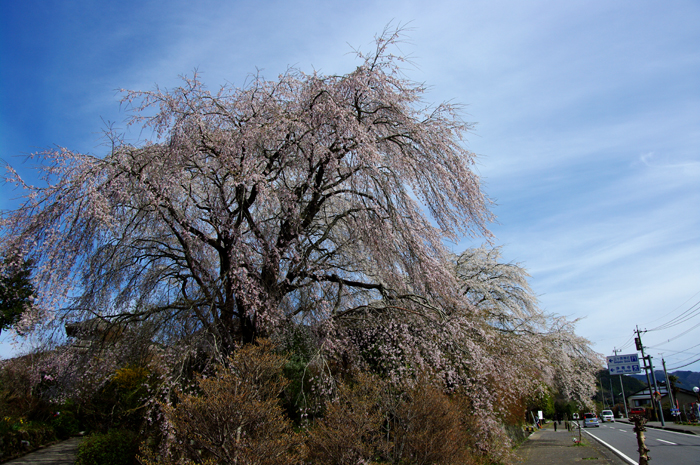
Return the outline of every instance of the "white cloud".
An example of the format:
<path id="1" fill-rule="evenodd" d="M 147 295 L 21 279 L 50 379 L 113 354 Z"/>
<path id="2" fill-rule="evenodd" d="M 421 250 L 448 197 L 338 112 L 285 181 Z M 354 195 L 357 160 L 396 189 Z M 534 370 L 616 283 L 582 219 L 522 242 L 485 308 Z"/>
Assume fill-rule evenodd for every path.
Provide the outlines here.
<path id="1" fill-rule="evenodd" d="M 106 8 L 87 1 L 59 8 L 49 30 L 34 30 L 17 43 L 38 41 L 13 68 L 43 79 L 13 81 L 3 89 L 3 102 L 10 101 L 9 91 L 21 97 L 20 102 L 0 109 L 0 122 L 8 129 L 0 137 L 0 157 L 58 143 L 79 150 L 97 151 L 100 116 L 119 122 L 125 115 L 117 110 L 115 88 L 150 89 L 157 83 L 168 88 L 178 84 L 177 76 L 198 68 L 211 88 L 230 82 L 238 86 L 258 67 L 271 79 L 291 65 L 327 73 L 346 73 L 356 65 L 350 46 L 369 49 L 372 37 L 393 19 L 395 24 L 410 22 L 409 41 L 400 48 L 415 58 L 416 66 L 407 68 L 407 76 L 430 85 L 429 101 L 451 99 L 468 105 L 466 118 L 479 122 L 468 146 L 482 156 L 476 166 L 485 183 L 487 194 L 496 199 L 499 224 L 493 228 L 508 260 L 524 262 L 533 275 L 532 284 L 548 311 L 585 318 L 578 327 L 603 353 L 624 342 L 635 325 L 651 320 L 700 290 L 700 90 L 697 79 L 700 74 L 700 6 L 691 0 L 667 4 L 590 1 L 436 1 L 338 2 L 296 1 L 227 2 L 210 0 L 194 3 L 181 0 L 170 2 L 124 2 Z M 682 350 L 685 339 L 679 339 L 666 350 Z M 36 51 L 43 47 L 50 52 L 49 58 Z"/>

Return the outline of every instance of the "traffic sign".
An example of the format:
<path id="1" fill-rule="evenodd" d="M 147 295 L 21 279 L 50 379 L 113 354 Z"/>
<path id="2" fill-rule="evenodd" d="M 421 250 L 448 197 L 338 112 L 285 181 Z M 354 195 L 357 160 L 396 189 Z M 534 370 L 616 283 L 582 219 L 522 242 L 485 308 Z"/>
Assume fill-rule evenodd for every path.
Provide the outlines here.
<path id="1" fill-rule="evenodd" d="M 611 375 L 632 374 L 641 372 L 638 354 L 634 354 L 618 355 L 608 356 L 607 359 L 609 371 Z"/>

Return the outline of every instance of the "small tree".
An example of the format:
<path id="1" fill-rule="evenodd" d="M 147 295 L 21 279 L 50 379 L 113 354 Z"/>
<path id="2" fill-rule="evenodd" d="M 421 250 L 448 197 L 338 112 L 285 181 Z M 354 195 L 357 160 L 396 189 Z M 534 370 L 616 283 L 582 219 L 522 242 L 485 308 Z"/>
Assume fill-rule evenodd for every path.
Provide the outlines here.
<path id="1" fill-rule="evenodd" d="M 171 425 L 174 436 L 165 446 L 164 455 L 191 460 L 197 463 L 209 459 L 216 463 L 281 465 L 299 463 L 303 455 L 303 437 L 292 430 L 292 424 L 285 416 L 278 397 L 288 381 L 281 375 L 285 358 L 272 352 L 270 342 L 261 340 L 258 344 L 245 346 L 230 358 L 227 366 L 221 366 L 214 377 L 199 377 L 196 388 L 191 394 L 180 393 L 175 403 L 163 406 L 166 422 Z"/>

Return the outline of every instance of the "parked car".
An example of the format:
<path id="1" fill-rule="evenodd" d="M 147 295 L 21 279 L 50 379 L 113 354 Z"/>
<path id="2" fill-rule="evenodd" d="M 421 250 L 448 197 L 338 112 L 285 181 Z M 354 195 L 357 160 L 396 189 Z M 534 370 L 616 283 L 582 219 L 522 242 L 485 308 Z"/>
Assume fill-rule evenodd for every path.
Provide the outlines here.
<path id="1" fill-rule="evenodd" d="M 600 425 L 597 417 L 595 413 L 585 413 L 584 416 L 583 428 L 592 427 L 599 427 Z"/>
<path id="2" fill-rule="evenodd" d="M 629 410 L 629 417 L 637 416 L 641 416 L 645 417 L 646 415 L 646 409 L 642 407 L 634 407 Z"/>
<path id="3" fill-rule="evenodd" d="M 600 417 L 602 422 L 615 422 L 614 415 L 612 411 L 610 410 L 602 410 Z"/>

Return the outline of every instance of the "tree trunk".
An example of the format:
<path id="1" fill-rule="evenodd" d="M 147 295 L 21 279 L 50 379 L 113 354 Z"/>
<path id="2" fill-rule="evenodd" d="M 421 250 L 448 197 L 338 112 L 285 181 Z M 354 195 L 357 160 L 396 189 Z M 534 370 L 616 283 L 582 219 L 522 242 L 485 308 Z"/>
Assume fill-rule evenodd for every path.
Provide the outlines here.
<path id="1" fill-rule="evenodd" d="M 643 427 L 647 420 L 643 416 L 636 415 L 631 419 L 635 422 L 634 432 L 636 433 L 638 446 L 639 456 L 639 465 L 649 465 L 650 458 L 648 455 L 649 449 L 646 447 L 644 430 L 645 432 L 647 428 Z"/>

